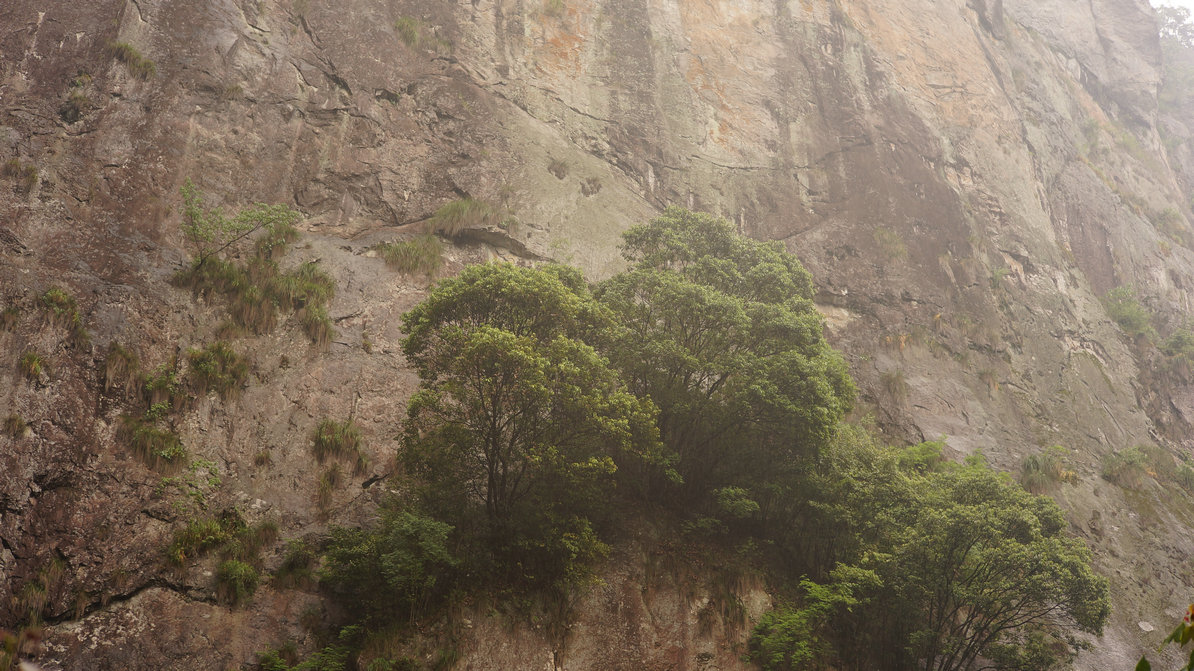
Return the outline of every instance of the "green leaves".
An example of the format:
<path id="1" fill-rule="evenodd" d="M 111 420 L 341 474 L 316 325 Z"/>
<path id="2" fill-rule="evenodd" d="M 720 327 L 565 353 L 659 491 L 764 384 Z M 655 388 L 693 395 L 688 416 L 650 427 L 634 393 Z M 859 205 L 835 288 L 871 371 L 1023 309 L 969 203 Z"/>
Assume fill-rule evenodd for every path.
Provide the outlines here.
<path id="1" fill-rule="evenodd" d="M 689 528 L 741 533 L 776 560 L 814 577 L 801 579 L 799 596 L 764 619 L 751 641 L 751 656 L 766 668 L 968 668 L 981 656 L 1001 668 L 1046 669 L 1078 643 L 1060 637 L 1066 628 L 1098 633 L 1109 615 L 1106 581 L 1092 572 L 1087 547 L 1064 534 L 1068 526 L 1053 501 L 1032 496 L 975 457 L 960 465 L 945 460 L 942 441 L 900 450 L 879 447 L 863 430 L 838 424 L 853 403 L 854 389 L 842 358 L 826 344 L 808 273 L 780 245 L 743 239 L 726 221 L 674 208 L 625 234 L 630 269 L 590 290 L 576 270 L 560 267 L 474 266 L 443 282 L 404 318 L 403 352 L 421 376 L 404 424 L 402 460 L 428 510 L 453 526 L 471 575 L 494 575 L 509 585 L 565 589 L 585 582 L 594 563 L 609 551 L 599 533 L 610 516 L 611 491 L 633 489 L 649 496 L 684 494 Z M 397 554 L 391 571 L 396 575 L 422 575 Z M 377 537 L 345 537 L 345 546 L 377 544 Z"/>
<path id="2" fill-rule="evenodd" d="M 613 327 L 606 310 L 594 302 L 576 270 L 553 266 L 533 270 L 503 264 L 472 267 L 439 285 L 427 300 L 406 315 L 404 351 L 423 379 L 420 390 L 411 400 L 404 430 L 404 460 L 408 469 L 423 480 L 425 501 L 448 518 L 470 527 L 478 516 L 495 553 L 508 557 L 524 579 L 538 584 L 572 583 L 603 550 L 590 521 L 603 515 L 618 468 L 625 465 L 631 473 L 656 459 L 658 442 L 653 405 L 630 394 L 608 362 L 585 339 L 602 341 Z"/>
<path id="3" fill-rule="evenodd" d="M 538 444 L 546 438 L 539 428 L 566 418 L 566 431 L 602 441 L 607 454 L 644 492 L 683 479 L 692 495 L 705 499 L 718 487 L 762 488 L 780 474 L 790 472 L 831 438 L 837 423 L 853 402 L 853 387 L 840 356 L 824 342 L 821 319 L 811 303 L 811 279 L 798 260 L 776 244 L 760 243 L 740 236 L 725 220 L 672 208 L 650 224 L 626 233 L 626 255 L 636 266 L 600 285 L 593 296 L 576 270 L 555 265 L 529 269 L 508 265 L 474 266 L 441 283 L 429 298 L 404 316 L 404 353 L 425 382 L 426 393 L 415 398 L 407 430 L 409 455 L 428 454 L 424 447 L 434 444 L 436 454 L 467 453 L 460 442 L 486 446 L 484 485 L 476 477 L 457 479 L 496 516 L 504 515 L 504 500 L 520 498 L 527 479 L 499 477 L 495 470 L 511 468 L 500 455 L 509 452 L 507 432 L 519 432 L 518 443 Z M 526 451 L 524 464 L 547 464 L 542 455 Z M 654 436 L 653 406 L 661 408 L 657 423 L 663 449 Z M 562 455 L 573 453 L 554 438 L 547 442 Z M 492 420 L 492 416 L 517 417 L 509 422 Z"/>
<path id="4" fill-rule="evenodd" d="M 1164 640 L 1161 647 L 1174 642 L 1183 648 L 1194 638 L 1194 603 L 1188 607 L 1187 613 L 1178 625 Z M 1194 650 L 1191 650 L 1187 663 L 1177 671 L 1194 671 Z M 1151 671 L 1151 666 L 1143 655 L 1136 667 L 1137 671 Z"/>
<path id="5" fill-rule="evenodd" d="M 1091 569 L 1091 554 L 1083 542 L 1068 535 L 1069 525 L 1054 500 L 1029 494 L 1008 477 L 973 458 L 962 465 L 943 459 L 943 442 L 931 442 L 907 448 L 880 448 L 860 429 L 844 426 L 797 491 L 807 499 L 795 504 L 789 532 L 776 543 L 805 560 L 801 566 L 831 588 L 844 566 L 870 572 L 876 578 L 851 591 L 859 603 L 852 611 L 836 610 L 817 635 L 834 644 L 820 661 L 834 668 L 925 668 L 940 671 L 966 669 L 978 656 L 992 661 L 992 668 L 1044 670 L 1074 655 L 1079 642 L 1069 633 L 1075 629 L 1098 634 L 1109 617 L 1108 584 Z"/>
<path id="6" fill-rule="evenodd" d="M 1183 622 L 1176 627 L 1163 642 L 1163 644 L 1171 643 L 1176 643 L 1182 646 L 1186 645 L 1190 641 L 1192 628 L 1187 623 Z"/>
<path id="7" fill-rule="evenodd" d="M 201 266 L 209 259 L 256 232 L 264 230 L 265 234 L 258 242 L 258 254 L 265 258 L 272 256 L 274 250 L 294 240 L 298 236 L 295 226 L 301 218 L 301 214 L 284 205 L 270 205 L 259 203 L 239 212 L 235 217 L 228 218 L 220 208 L 208 208 L 193 182 L 188 177 L 180 188 L 183 204 L 182 233 L 199 254 L 195 266 Z"/>
<path id="8" fill-rule="evenodd" d="M 471 465 L 463 480 L 474 500 L 484 503 L 489 518 L 508 518 L 515 507 L 550 480 L 569 484 L 583 493 L 594 478 L 611 475 L 614 470 L 613 458 L 632 454 L 640 442 L 652 440 L 652 409 L 623 390 L 615 373 L 591 347 L 560 335 L 547 343 L 489 326 L 482 326 L 466 332 L 457 330 L 448 335 L 455 355 L 438 357 L 437 381 L 425 384 L 423 391 L 411 403 L 406 442 L 415 467 L 426 472 L 423 451 L 428 446 L 462 465 Z"/>
<path id="9" fill-rule="evenodd" d="M 189 178 L 181 189 L 184 202 L 182 230 L 197 255 L 191 265 L 177 273 L 173 280 L 178 285 L 188 287 L 198 295 L 221 294 L 228 299 L 232 323 L 221 328 L 222 336 L 234 336 L 246 331 L 259 335 L 271 332 L 278 324 L 278 309 L 295 311 L 296 319 L 315 345 L 324 349 L 330 344 L 335 332 L 325 306 L 334 294 L 334 281 L 315 261 L 304 263 L 294 271 L 283 273 L 276 260 L 299 235 L 296 225 L 301 218 L 299 213 L 283 205 L 255 204 L 230 219 L 218 208 L 207 208 Z M 251 238 L 252 252 L 244 263 L 233 262 L 234 252 L 247 252 Z"/>
<path id="10" fill-rule="evenodd" d="M 673 207 L 648 225 L 633 228 L 625 234 L 627 259 L 638 263 L 630 270 L 600 284 L 595 294 L 628 332 L 609 354 L 635 394 L 650 397 L 660 408 L 660 431 L 668 452 L 678 456 L 677 468 L 691 496 L 704 497 L 719 486 L 762 487 L 823 447 L 853 402 L 853 387 L 840 356 L 827 345 L 822 334 L 822 322 L 811 301 L 811 279 L 798 260 L 776 244 L 761 243 L 739 236 L 727 221 Z"/>
<path id="11" fill-rule="evenodd" d="M 229 559 L 220 563 L 216 571 L 217 594 L 221 601 L 234 606 L 241 604 L 253 595 L 258 585 L 259 575 L 256 568 L 251 564 L 234 559 Z"/>
<path id="12" fill-rule="evenodd" d="M 459 508 L 462 502 L 483 512 L 484 526 L 526 567 L 546 555 L 563 559 L 554 569 L 540 565 L 533 573 L 552 572 L 600 549 L 580 553 L 560 541 L 565 528 L 573 539 L 589 538 L 577 525 L 599 519 L 614 482 L 644 493 L 667 491 L 686 480 L 689 494 L 727 517 L 744 522 L 764 515 L 764 503 L 774 504 L 788 479 L 828 442 L 853 401 L 853 387 L 841 357 L 824 342 L 821 319 L 811 301 L 812 281 L 797 259 L 777 245 L 744 239 L 725 220 L 672 208 L 650 224 L 626 233 L 626 255 L 637 265 L 591 291 L 576 270 L 552 265 L 531 269 L 503 264 L 470 267 L 439 284 L 429 297 L 405 316 L 403 351 L 423 382 L 411 401 L 404 431 L 404 460 L 409 470 L 423 479 L 425 500 L 460 526 L 468 525 Z"/>
<path id="13" fill-rule="evenodd" d="M 680 274 L 694 282 L 708 286 L 726 294 L 739 296 L 752 301 L 776 304 L 793 299 L 812 299 L 811 277 L 795 257 L 785 252 L 779 243 L 761 243 L 739 235 L 732 225 L 723 219 L 704 213 L 691 212 L 678 207 L 670 207 L 650 224 L 633 227 L 624 234 L 624 256 L 638 268 L 667 269 Z"/>
<path id="14" fill-rule="evenodd" d="M 321 580 L 334 590 L 350 598 L 356 605 L 375 615 L 398 609 L 405 612 L 413 619 L 417 613 L 428 605 L 433 596 L 442 593 L 446 578 L 458 562 L 448 549 L 450 525 L 410 511 L 391 509 L 384 510 L 382 518 L 375 528 L 366 531 L 336 527 L 332 529 Z"/>
<path id="15" fill-rule="evenodd" d="M 749 642 L 749 657 L 766 671 L 793 671 L 815 668 L 825 668 L 834 657 L 829 636 L 835 614 L 847 612 L 860 601 L 854 594 L 865 589 L 878 587 L 879 579 L 874 572 L 847 566 L 840 566 L 831 573 L 831 582 L 824 585 L 805 579 L 800 581 L 801 598 L 799 607 L 787 606 L 766 613 L 755 627 Z"/>
<path id="16" fill-rule="evenodd" d="M 191 374 L 189 378 L 191 390 L 195 395 L 203 396 L 211 389 L 225 399 L 235 396 L 248 377 L 248 363 L 225 341 L 218 341 L 200 349 L 191 349 L 186 353 Z"/>
<path id="17" fill-rule="evenodd" d="M 1134 290 L 1129 286 L 1122 286 L 1108 292 L 1104 297 L 1103 302 L 1108 315 L 1128 334 L 1135 338 L 1153 338 L 1156 334 L 1152 324 L 1152 315 L 1137 299 Z"/>
<path id="18" fill-rule="evenodd" d="M 1082 542 L 1065 535 L 1062 515 L 1053 500 L 1028 494 L 1003 474 L 997 474 L 981 464 L 925 472 L 912 478 L 921 479 L 912 523 L 885 533 L 892 559 L 875 567 L 890 589 L 892 603 L 903 604 L 893 618 L 915 623 L 908 634 L 914 658 L 934 660 L 930 668 L 962 669 L 995 642 L 1012 635 L 1020 635 L 1060 621 L 1087 632 L 1099 634 L 1110 613 L 1107 582 L 1090 569 L 1091 554 Z"/>
<path id="19" fill-rule="evenodd" d="M 451 358 L 455 338 L 480 326 L 489 326 L 538 340 L 551 340 L 556 334 L 589 342 L 612 325 L 609 314 L 592 300 L 584 281 L 576 269 L 551 265 L 531 269 L 505 264 L 468 266 L 458 276 L 442 281 L 425 301 L 403 316 L 403 328 L 407 336 L 403 344 L 403 352 L 424 378 L 434 378 L 442 365 L 440 357 Z"/>

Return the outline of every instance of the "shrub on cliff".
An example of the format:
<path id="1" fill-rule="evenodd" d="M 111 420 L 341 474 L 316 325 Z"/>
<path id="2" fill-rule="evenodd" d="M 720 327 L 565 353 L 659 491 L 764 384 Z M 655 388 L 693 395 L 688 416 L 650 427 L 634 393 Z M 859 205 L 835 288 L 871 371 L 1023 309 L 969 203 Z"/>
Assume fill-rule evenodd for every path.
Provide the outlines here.
<path id="1" fill-rule="evenodd" d="M 23 195 L 30 193 L 38 183 L 39 173 L 36 166 L 31 164 L 24 164 L 17 158 L 12 158 L 6 162 L 0 170 L 0 175 L 13 179 L 16 192 Z"/>
<path id="2" fill-rule="evenodd" d="M 323 418 L 317 426 L 312 435 L 313 452 L 320 464 L 324 463 L 327 459 L 346 459 L 352 462 L 354 471 L 358 475 L 364 472 L 369 462 L 362 449 L 360 430 L 352 419 L 341 422 L 328 418 Z"/>
<path id="3" fill-rule="evenodd" d="M 47 324 L 56 327 L 66 327 L 69 332 L 69 341 L 73 347 L 82 347 L 88 345 L 90 341 L 90 336 L 84 327 L 74 298 L 60 287 L 52 287 L 42 294 L 39 301 L 45 313 Z"/>
<path id="4" fill-rule="evenodd" d="M 1102 477 L 1113 484 L 1128 489 L 1133 489 L 1140 486 L 1147 474 L 1147 469 L 1149 464 L 1148 455 L 1137 445 L 1107 454 L 1103 461 Z"/>
<path id="5" fill-rule="evenodd" d="M 143 80 L 151 78 L 156 75 L 156 66 L 153 61 L 145 57 L 132 45 L 126 42 L 112 42 L 109 46 L 109 51 L 116 60 L 124 64 L 132 75 Z"/>
<path id="6" fill-rule="evenodd" d="M 224 561 L 219 564 L 216 574 L 217 596 L 222 602 L 235 606 L 245 602 L 256 590 L 260 575 L 252 565 L 245 562 L 233 559 Z"/>
<path id="7" fill-rule="evenodd" d="M 201 396 L 211 390 L 216 392 L 221 398 L 226 399 L 236 395 L 248 376 L 248 363 L 224 341 L 218 341 L 200 349 L 192 349 L 188 351 L 187 356 L 189 367 L 189 380 L 192 393 Z"/>
<path id="8" fill-rule="evenodd" d="M 122 391 L 126 398 L 132 398 L 138 395 L 144 381 L 140 366 L 140 361 L 135 352 L 125 347 L 114 339 L 109 344 L 104 363 L 104 388 L 105 392 L 116 390 Z"/>
<path id="9" fill-rule="evenodd" d="M 302 216 L 284 205 L 256 204 L 229 218 L 219 207 L 209 207 L 189 178 L 180 189 L 183 200 L 182 231 L 195 256 L 190 265 L 176 274 L 172 281 L 191 290 L 197 295 L 221 295 L 226 298 L 234 325 L 221 330 L 224 335 L 233 335 L 246 331 L 258 335 L 271 332 L 277 326 L 279 309 L 293 311 L 303 329 L 315 344 L 324 349 L 335 335 L 325 304 L 334 296 L 334 280 L 315 263 L 308 261 L 292 272 L 282 272 L 276 260 L 299 235 L 296 225 Z M 238 264 L 229 258 L 240 252 L 248 254 L 247 262 Z"/>
<path id="10" fill-rule="evenodd" d="M 258 249 L 258 256 L 268 259 L 283 242 L 294 238 L 295 227 L 302 215 L 283 205 L 267 205 L 260 202 L 230 218 L 225 215 L 221 209 L 208 207 L 192 181 L 188 177 L 180 189 L 183 200 L 182 230 L 188 242 L 196 251 L 195 267 L 202 267 L 206 262 L 259 232 L 264 232 L 263 243 Z"/>
<path id="11" fill-rule="evenodd" d="M 408 241 L 394 242 L 382 244 L 378 248 L 389 267 L 401 272 L 434 275 L 443 264 L 442 246 L 438 238 L 431 234 L 425 234 Z"/>
<path id="12" fill-rule="evenodd" d="M 469 197 L 452 201 L 440 207 L 428 222 L 428 234 L 442 234 L 449 237 L 455 237 L 467 229 L 501 226 L 506 219 L 502 211 L 486 202 Z"/>
<path id="13" fill-rule="evenodd" d="M 1075 472 L 1067 468 L 1066 459 L 1067 450 L 1063 447 L 1055 445 L 1044 449 L 1042 452 L 1028 456 L 1022 461 L 1020 482 L 1024 488 L 1031 492 L 1039 494 L 1048 489 L 1053 483 L 1064 482 L 1071 484 L 1077 484 L 1077 476 Z"/>
<path id="14" fill-rule="evenodd" d="M 21 416 L 14 413 L 6 416 L 3 422 L 3 433 L 14 439 L 22 437 L 28 429 L 27 424 Z"/>
<path id="15" fill-rule="evenodd" d="M 46 359 L 37 352 L 33 350 L 28 350 L 22 354 L 18 361 L 18 368 L 21 374 L 28 380 L 32 382 L 39 383 L 48 372 L 49 367 Z"/>
<path id="16" fill-rule="evenodd" d="M 325 555 L 325 565 L 320 574 L 321 581 L 337 594 L 372 616 L 385 616 L 399 611 L 412 619 L 436 598 L 445 595 L 451 572 L 457 561 L 448 550 L 448 537 L 452 530 L 450 525 L 407 511 L 387 510 L 376 527 L 367 530 L 333 527 Z"/>
<path id="17" fill-rule="evenodd" d="M 1135 338 L 1151 338 L 1156 335 L 1151 323 L 1151 315 L 1147 310 L 1137 299 L 1134 290 L 1128 286 L 1122 286 L 1108 292 L 1104 298 L 1104 305 L 1108 315 L 1129 335 Z"/>
<path id="18" fill-rule="evenodd" d="M 0 311 L 0 332 L 12 331 L 20 320 L 21 311 L 19 307 L 15 305 L 8 305 Z"/>
<path id="19" fill-rule="evenodd" d="M 121 415 L 116 435 L 129 449 L 137 457 L 144 463 L 152 468 L 169 470 L 177 467 L 184 463 L 187 453 L 178 435 L 172 429 L 156 426 L 154 422 L 130 415 Z"/>

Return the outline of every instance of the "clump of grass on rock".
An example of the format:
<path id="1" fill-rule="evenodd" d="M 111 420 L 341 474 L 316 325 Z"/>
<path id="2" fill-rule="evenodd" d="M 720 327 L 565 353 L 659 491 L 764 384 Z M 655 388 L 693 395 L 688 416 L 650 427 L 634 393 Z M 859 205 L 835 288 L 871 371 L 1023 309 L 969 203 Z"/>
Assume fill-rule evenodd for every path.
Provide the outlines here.
<path id="1" fill-rule="evenodd" d="M 131 74 L 139 79 L 146 80 L 156 75 L 156 66 L 153 61 L 143 56 L 136 47 L 126 42 L 117 42 L 110 43 L 109 50 L 115 59 L 125 65 Z"/>
<path id="2" fill-rule="evenodd" d="M 347 459 L 353 462 L 355 473 L 362 473 L 367 468 L 368 462 L 362 451 L 360 433 L 359 429 L 351 419 L 344 422 L 338 422 L 329 418 L 324 418 L 317 426 L 313 434 L 313 450 L 317 459 L 321 464 L 330 459 Z"/>
<path id="3" fill-rule="evenodd" d="M 219 600 L 232 606 L 236 606 L 248 600 L 256 590 L 259 580 L 259 575 L 257 569 L 249 563 L 233 559 L 224 561 L 218 566 L 216 574 L 217 596 Z"/>
<path id="4" fill-rule="evenodd" d="M 294 271 L 282 272 L 277 260 L 300 235 L 296 226 L 301 214 L 282 205 L 257 204 L 232 217 L 225 216 L 220 209 L 207 207 L 194 185 L 188 180 L 181 189 L 184 202 L 182 230 L 197 254 L 192 264 L 175 275 L 174 283 L 189 289 L 198 296 L 220 295 L 226 298 L 232 323 L 220 328 L 220 337 L 233 337 L 246 332 L 258 335 L 270 333 L 278 326 L 279 310 L 294 311 L 303 329 L 318 346 L 325 347 L 335 335 L 325 307 L 334 294 L 334 280 L 313 261 L 303 263 Z M 248 260 L 242 264 L 235 263 L 228 257 L 239 250 L 248 254 Z"/>
<path id="5" fill-rule="evenodd" d="M 498 225 L 503 221 L 503 217 L 499 210 L 485 202 L 470 197 L 466 197 L 448 203 L 439 208 L 429 221 L 429 233 L 455 237 L 467 229 L 484 228 Z"/>
<path id="6" fill-rule="evenodd" d="M 378 249 L 389 267 L 400 272 L 433 275 L 441 268 L 443 261 L 443 248 L 438 238 L 432 234 L 425 234 L 408 241 L 392 242 L 379 245 Z"/>
<path id="7" fill-rule="evenodd" d="M 1140 486 L 1147 475 L 1148 457 L 1143 450 L 1138 447 L 1134 446 L 1109 454 L 1104 458 L 1102 477 L 1113 484 L 1126 489 L 1134 489 Z"/>
<path id="8" fill-rule="evenodd" d="M 15 305 L 9 305 L 0 311 L 0 331 L 10 331 L 14 329 L 19 321 L 21 312 L 20 308 Z"/>
<path id="9" fill-rule="evenodd" d="M 104 366 L 104 380 L 105 392 L 120 390 L 128 400 L 135 397 L 144 381 L 140 369 L 140 362 L 136 354 L 114 340 L 109 343 Z"/>
<path id="10" fill-rule="evenodd" d="M 187 453 L 178 435 L 170 429 L 157 426 L 151 421 L 131 415 L 121 415 L 116 435 L 130 450 L 134 455 L 149 467 L 161 470 L 172 470 L 181 466 L 186 459 Z"/>
<path id="11" fill-rule="evenodd" d="M 248 364 L 227 342 L 217 341 L 200 350 L 190 349 L 187 355 L 189 366 L 189 383 L 192 393 L 201 396 L 206 394 L 209 390 L 214 391 L 224 400 L 236 395 L 244 384 L 248 376 Z"/>
<path id="12" fill-rule="evenodd" d="M 45 359 L 36 351 L 30 350 L 23 353 L 18 362 L 18 368 L 21 374 L 28 380 L 32 382 L 39 383 L 44 376 L 48 375 L 48 364 Z"/>
<path id="13" fill-rule="evenodd" d="M 69 341 L 72 346 L 81 347 L 90 344 L 90 336 L 84 327 L 74 298 L 60 287 L 52 287 L 41 295 L 40 303 L 46 315 L 46 321 L 50 326 L 67 328 L 69 332 Z"/>
<path id="14" fill-rule="evenodd" d="M 3 427 L 3 432 L 14 439 L 24 436 L 28 429 L 28 426 L 22 417 L 16 414 L 10 414 L 4 418 Z"/>

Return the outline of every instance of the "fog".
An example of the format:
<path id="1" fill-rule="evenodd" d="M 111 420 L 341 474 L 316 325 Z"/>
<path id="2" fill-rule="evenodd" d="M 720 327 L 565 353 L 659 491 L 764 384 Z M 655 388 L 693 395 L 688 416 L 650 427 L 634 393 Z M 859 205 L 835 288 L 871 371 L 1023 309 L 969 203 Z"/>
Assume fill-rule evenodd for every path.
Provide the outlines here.
<path id="1" fill-rule="evenodd" d="M 1152 0 L 1151 4 L 1155 7 L 1167 6 L 1187 8 L 1194 15 L 1194 0 Z"/>

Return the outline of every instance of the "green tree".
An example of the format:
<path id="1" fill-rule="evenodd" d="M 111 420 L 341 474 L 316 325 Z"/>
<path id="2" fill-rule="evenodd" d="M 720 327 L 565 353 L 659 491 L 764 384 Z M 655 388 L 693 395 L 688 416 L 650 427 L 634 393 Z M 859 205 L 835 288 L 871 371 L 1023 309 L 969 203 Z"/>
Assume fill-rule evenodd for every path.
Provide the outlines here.
<path id="1" fill-rule="evenodd" d="M 583 278 L 575 268 L 559 265 L 545 265 L 534 269 L 522 268 L 509 264 L 470 265 L 455 277 L 442 281 L 424 301 L 403 316 L 403 328 L 406 336 L 402 350 L 422 378 L 434 381 L 454 356 L 453 349 L 461 335 L 482 326 L 497 328 L 516 335 L 547 341 L 559 336 L 591 343 L 600 335 L 614 327 L 613 316 L 593 299 Z"/>
<path id="2" fill-rule="evenodd" d="M 387 509 L 376 527 L 370 530 L 333 527 L 325 558 L 325 565 L 321 572 L 322 581 L 356 607 L 374 615 L 406 611 L 411 619 L 445 588 L 451 571 L 458 562 L 447 548 L 452 526 L 412 512 Z"/>
<path id="3" fill-rule="evenodd" d="M 764 614 L 756 626 L 749 641 L 749 657 L 766 671 L 796 671 L 827 668 L 835 659 L 830 632 L 834 618 L 850 611 L 859 601 L 853 594 L 862 588 L 878 586 L 878 579 L 872 572 L 844 566 L 833 572 L 833 581 L 825 586 L 806 579 L 799 582 L 802 595 L 800 605 L 782 607 Z"/>
<path id="4" fill-rule="evenodd" d="M 930 455 L 928 450 L 898 450 L 877 445 L 868 432 L 854 425 L 843 424 L 834 439 L 818 456 L 815 465 L 789 487 L 798 494 L 788 498 L 783 509 L 775 513 L 779 521 L 772 534 L 775 545 L 781 552 L 785 569 L 798 575 L 805 573 L 817 580 L 827 579 L 830 572 L 840 564 L 856 562 L 869 551 L 889 546 L 889 530 L 905 527 L 914 522 L 919 494 L 916 490 L 917 481 L 901 463 L 916 470 L 924 466 L 940 469 L 943 461 L 937 446 Z"/>
<path id="5" fill-rule="evenodd" d="M 1081 541 L 1068 536 L 1060 508 L 1049 498 L 1030 495 L 1005 474 L 994 472 L 978 458 L 961 465 L 941 459 L 942 442 L 926 443 L 906 449 L 877 447 L 859 430 L 846 426 L 802 486 L 809 499 L 797 505 L 790 531 L 776 538 L 776 546 L 804 558 L 789 565 L 811 567 L 829 592 L 857 600 L 853 608 L 826 609 L 818 593 L 804 589 L 797 605 L 780 610 L 789 629 L 756 630 L 756 638 L 782 644 L 768 654 L 783 661 L 789 640 L 797 656 L 816 651 L 809 669 L 828 662 L 835 668 L 923 669 L 933 671 L 968 669 L 980 655 L 1001 669 L 1047 669 L 1075 653 L 1074 630 L 1099 633 L 1109 614 L 1108 583 L 1091 570 L 1091 554 Z M 824 622 L 809 614 L 824 611 Z"/>
<path id="6" fill-rule="evenodd" d="M 921 618 L 909 639 L 916 659 L 928 660 L 927 669 L 943 671 L 968 668 L 975 658 L 1010 636 L 1029 633 L 1059 620 L 1088 633 L 1100 633 L 1109 613 L 1108 581 L 1092 572 L 1090 552 L 1081 541 L 1065 535 L 1066 523 L 1059 508 L 1050 498 L 1030 495 L 1005 476 L 980 465 L 971 465 L 929 477 L 916 524 L 897 534 L 897 543 L 888 557 L 876 560 L 880 575 L 886 576 L 904 602 L 908 603 Z"/>
<path id="7" fill-rule="evenodd" d="M 822 319 L 812 303 L 812 281 L 797 259 L 776 243 L 760 243 L 738 235 L 728 221 L 671 207 L 660 218 L 626 232 L 624 256 L 634 264 L 632 269 L 601 284 L 595 293 L 627 331 L 609 354 L 636 394 L 650 398 L 660 407 L 659 429 L 667 451 L 678 457 L 677 468 L 693 498 L 707 498 L 710 492 L 725 486 L 747 487 L 755 496 L 829 441 L 839 420 L 852 404 L 854 389 L 841 357 L 824 341 Z"/>
<path id="8" fill-rule="evenodd" d="M 1157 16 L 1162 43 L 1169 41 L 1186 48 L 1194 48 L 1194 24 L 1191 20 L 1190 10 L 1182 7 L 1159 7 L 1155 8 Z"/>
<path id="9" fill-rule="evenodd" d="M 575 271 L 553 266 L 534 270 L 500 264 L 469 267 L 457 277 L 442 282 L 427 300 L 404 317 L 404 352 L 422 378 L 420 389 L 411 399 L 404 434 L 404 460 L 409 470 L 423 481 L 425 498 L 437 510 L 467 530 L 473 511 L 478 512 L 489 544 L 523 578 L 551 583 L 580 576 L 572 570 L 603 552 L 591 523 L 604 507 L 619 463 L 635 463 L 657 452 L 654 406 L 631 395 L 606 360 L 577 336 L 592 334 L 604 315 Z"/>
<path id="10" fill-rule="evenodd" d="M 1039 656 L 1049 647 L 1036 644 L 1048 637 L 1065 643 L 1064 634 L 1071 629 L 1100 634 L 1110 611 L 1107 581 L 1090 569 L 1091 555 L 1084 543 L 1065 534 L 1067 524 L 1053 499 L 1031 495 L 1005 475 L 993 471 L 979 460 L 924 474 L 906 473 L 916 497 L 908 501 L 909 508 L 883 521 L 858 566 L 875 572 L 885 586 L 869 594 L 868 614 L 878 635 L 875 648 L 880 651 L 904 648 L 907 666 L 917 665 L 930 671 L 967 670 L 978 656 L 1021 661 L 1008 663 L 1047 668 L 1058 661 L 1056 654 L 1043 662 Z"/>
<path id="11" fill-rule="evenodd" d="M 180 189 L 183 200 L 183 213 L 181 227 L 185 237 L 196 253 L 194 268 L 199 269 L 212 259 L 261 230 L 266 231 L 264 241 L 277 243 L 279 238 L 292 238 L 296 233 L 295 226 L 301 218 L 300 214 L 284 205 L 255 204 L 229 219 L 220 208 L 208 208 L 193 182 L 188 177 Z"/>

